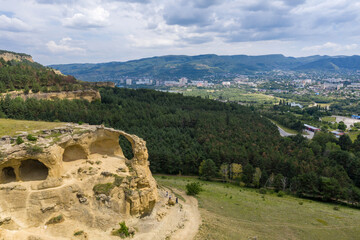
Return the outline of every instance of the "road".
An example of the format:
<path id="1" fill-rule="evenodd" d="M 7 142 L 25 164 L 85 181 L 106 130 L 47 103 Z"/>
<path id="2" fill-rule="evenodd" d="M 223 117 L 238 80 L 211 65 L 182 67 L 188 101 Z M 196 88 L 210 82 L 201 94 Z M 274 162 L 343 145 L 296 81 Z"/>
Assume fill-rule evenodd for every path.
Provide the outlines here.
<path id="1" fill-rule="evenodd" d="M 284 130 L 278 126 L 277 125 L 280 134 L 282 137 L 286 137 L 295 135 L 296 134 L 289 133 Z M 302 136 L 309 139 L 312 139 L 314 135 L 314 132 L 309 131 L 305 130 L 307 134 L 305 135 L 304 133 Z"/>

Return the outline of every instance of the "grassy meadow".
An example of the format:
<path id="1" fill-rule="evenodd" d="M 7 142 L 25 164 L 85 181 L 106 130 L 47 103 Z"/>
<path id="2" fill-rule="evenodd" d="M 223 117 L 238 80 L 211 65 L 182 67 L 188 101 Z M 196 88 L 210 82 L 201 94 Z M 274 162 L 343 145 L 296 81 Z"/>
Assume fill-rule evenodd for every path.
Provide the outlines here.
<path id="1" fill-rule="evenodd" d="M 184 96 L 199 96 L 203 98 L 209 97 L 211 99 L 221 99 L 232 101 L 237 101 L 247 103 L 255 103 L 259 104 L 270 103 L 278 103 L 280 99 L 272 96 L 259 93 L 250 93 L 244 89 L 236 88 L 226 88 L 210 89 L 192 88 L 182 89 L 174 88 L 175 90 L 182 91 Z"/>
<path id="2" fill-rule="evenodd" d="M 30 133 L 35 130 L 44 129 L 50 129 L 55 127 L 59 127 L 65 125 L 65 123 L 55 122 L 32 121 L 21 120 L 5 119 L 1 119 L 0 117 L 0 136 L 8 135 L 12 136 L 17 134 L 18 132 L 22 132 L 24 131 Z"/>
<path id="3" fill-rule="evenodd" d="M 324 239 L 328 240 L 351 239 L 359 239 L 360 233 L 360 210 L 328 203 L 323 203 L 294 197 L 286 195 L 282 197 L 278 197 L 275 193 L 260 194 L 254 189 L 243 188 L 230 184 L 201 181 L 193 177 L 163 176 L 155 176 L 159 185 L 185 190 L 185 185 L 190 182 L 197 181 L 202 182 L 204 190 L 198 196 L 200 212 L 203 221 L 196 239 L 256 239 L 302 239 Z M 339 210 L 335 210 L 336 206 Z"/>

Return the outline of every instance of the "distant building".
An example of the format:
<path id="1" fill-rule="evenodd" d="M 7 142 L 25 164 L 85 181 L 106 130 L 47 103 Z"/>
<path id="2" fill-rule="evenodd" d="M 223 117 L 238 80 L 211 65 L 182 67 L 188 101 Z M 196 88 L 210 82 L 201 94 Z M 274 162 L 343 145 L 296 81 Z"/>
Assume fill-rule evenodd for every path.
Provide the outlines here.
<path id="1" fill-rule="evenodd" d="M 183 77 L 179 79 L 179 85 L 183 86 L 187 85 L 188 81 L 188 78 L 184 77 Z"/>
<path id="2" fill-rule="evenodd" d="M 314 127 L 310 125 L 306 124 L 304 124 L 306 130 L 314 132 L 320 131 L 320 129 L 316 127 Z"/>
<path id="3" fill-rule="evenodd" d="M 354 115 L 350 116 L 354 119 L 359 119 L 360 121 L 360 116 L 356 115 Z"/>
<path id="4" fill-rule="evenodd" d="M 132 79 L 126 79 L 126 85 L 132 85 Z"/>
<path id="5" fill-rule="evenodd" d="M 331 133 L 335 135 L 336 138 L 341 138 L 339 137 L 346 134 L 344 132 L 336 131 L 331 131 Z"/>
<path id="6" fill-rule="evenodd" d="M 221 83 L 223 84 L 221 85 L 226 86 L 231 86 L 231 82 L 227 81 Z"/>
<path id="7" fill-rule="evenodd" d="M 324 89 L 334 89 L 338 90 L 343 87 L 343 86 L 342 82 L 341 84 L 325 83 L 322 85 L 323 90 Z"/>
<path id="8" fill-rule="evenodd" d="M 291 102 L 290 105 L 292 107 L 297 107 L 302 108 L 304 107 L 300 104 L 293 102 Z"/>

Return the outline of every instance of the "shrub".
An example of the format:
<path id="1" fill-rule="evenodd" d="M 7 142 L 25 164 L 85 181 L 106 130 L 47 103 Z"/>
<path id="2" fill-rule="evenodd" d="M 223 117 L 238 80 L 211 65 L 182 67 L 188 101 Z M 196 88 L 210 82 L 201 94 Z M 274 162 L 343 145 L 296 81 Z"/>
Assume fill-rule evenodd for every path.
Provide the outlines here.
<path id="1" fill-rule="evenodd" d="M 268 191 L 264 188 L 260 188 L 259 191 L 260 194 L 266 194 L 267 192 Z"/>
<path id="2" fill-rule="evenodd" d="M 303 205 L 303 202 L 301 201 L 300 200 L 299 205 Z"/>
<path id="3" fill-rule="evenodd" d="M 78 231 L 74 233 L 74 236 L 79 236 L 84 234 L 84 231 Z"/>
<path id="4" fill-rule="evenodd" d="M 37 138 L 30 134 L 28 136 L 27 134 L 27 139 L 30 141 L 37 141 Z"/>
<path id="5" fill-rule="evenodd" d="M 104 194 L 108 196 L 113 188 L 114 188 L 114 184 L 112 183 L 107 183 L 103 184 L 98 184 L 93 187 L 93 190 L 96 195 L 100 194 Z"/>
<path id="6" fill-rule="evenodd" d="M 285 194 L 285 192 L 281 191 L 280 190 L 277 194 L 278 197 L 283 197 Z"/>
<path id="7" fill-rule="evenodd" d="M 44 152 L 43 151 L 42 147 L 35 145 L 30 145 L 26 146 L 26 151 L 27 153 L 32 155 L 40 153 Z"/>
<path id="8" fill-rule="evenodd" d="M 339 207 L 338 206 L 334 206 L 333 209 L 334 210 L 338 211 L 339 209 Z"/>
<path id="9" fill-rule="evenodd" d="M 20 145 L 20 144 L 24 143 L 24 141 L 19 135 L 16 140 L 16 144 Z"/>
<path id="10" fill-rule="evenodd" d="M 64 221 L 64 217 L 61 215 L 54 217 L 50 219 L 50 220 L 46 222 L 46 225 L 52 224 L 56 224 Z"/>
<path id="11" fill-rule="evenodd" d="M 129 232 L 129 228 L 126 226 L 125 221 L 119 223 L 120 227 L 119 229 L 113 231 L 112 234 L 112 235 L 121 237 L 122 238 L 128 237 L 134 234 Z"/>
<path id="12" fill-rule="evenodd" d="M 117 175 L 115 175 L 115 178 L 113 184 L 118 187 L 120 186 L 123 180 L 123 177 L 121 177 Z"/>
<path id="13" fill-rule="evenodd" d="M 201 186 L 199 182 L 192 182 L 194 183 L 190 183 L 186 185 L 186 194 L 189 195 L 195 196 L 195 195 L 199 194 L 202 190 Z"/>

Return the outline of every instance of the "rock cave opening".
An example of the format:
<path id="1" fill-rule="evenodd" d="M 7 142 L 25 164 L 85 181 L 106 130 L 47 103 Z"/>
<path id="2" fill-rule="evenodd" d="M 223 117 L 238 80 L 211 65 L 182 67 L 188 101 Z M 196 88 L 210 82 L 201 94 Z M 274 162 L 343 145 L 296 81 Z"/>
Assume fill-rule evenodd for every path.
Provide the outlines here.
<path id="1" fill-rule="evenodd" d="M 24 181 L 28 181 L 45 180 L 48 176 L 48 169 L 44 164 L 37 160 L 33 159 L 29 159 L 21 162 L 20 169 L 20 179 Z"/>
<path id="2" fill-rule="evenodd" d="M 119 144 L 122 150 L 125 157 L 130 160 L 134 157 L 132 146 L 130 142 L 125 136 L 121 135 L 120 134 L 119 140 Z"/>
<path id="3" fill-rule="evenodd" d="M 115 156 L 116 150 L 120 149 L 119 148 L 119 144 L 115 141 L 110 139 L 107 139 L 103 140 L 98 140 L 92 143 L 90 149 L 91 154 L 99 153 L 98 154 L 113 156 L 114 154 Z"/>
<path id="4" fill-rule="evenodd" d="M 2 169 L 1 176 L 1 183 L 7 183 L 16 181 L 16 175 L 14 169 L 15 168 L 10 167 L 6 167 Z"/>
<path id="5" fill-rule="evenodd" d="M 87 159 L 87 155 L 85 151 L 81 146 L 77 145 L 73 145 L 66 148 L 63 154 L 63 161 L 65 162 L 69 162 L 78 160 L 83 159 Z"/>

